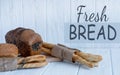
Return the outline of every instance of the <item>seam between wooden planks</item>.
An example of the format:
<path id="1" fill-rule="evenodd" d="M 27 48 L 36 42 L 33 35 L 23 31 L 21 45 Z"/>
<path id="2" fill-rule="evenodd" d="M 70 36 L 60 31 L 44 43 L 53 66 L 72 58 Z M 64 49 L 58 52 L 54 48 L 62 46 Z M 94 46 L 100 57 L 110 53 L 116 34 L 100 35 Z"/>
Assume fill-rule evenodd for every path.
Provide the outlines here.
<path id="1" fill-rule="evenodd" d="M 79 66 L 78 70 L 77 75 L 79 75 L 79 72 L 81 68 L 81 64 L 79 64 Z"/>
<path id="2" fill-rule="evenodd" d="M 114 75 L 113 66 L 113 62 L 112 55 L 112 51 L 111 50 L 113 49 L 110 49 L 110 57 L 111 61 L 110 61 L 112 73 L 112 75 Z"/>
<path id="3" fill-rule="evenodd" d="M 44 70 L 43 69 L 43 73 L 42 71 L 40 75 L 44 75 L 44 74 L 47 70 L 49 67 L 49 65 L 50 67 L 52 63 L 48 63 L 48 64 Z"/>

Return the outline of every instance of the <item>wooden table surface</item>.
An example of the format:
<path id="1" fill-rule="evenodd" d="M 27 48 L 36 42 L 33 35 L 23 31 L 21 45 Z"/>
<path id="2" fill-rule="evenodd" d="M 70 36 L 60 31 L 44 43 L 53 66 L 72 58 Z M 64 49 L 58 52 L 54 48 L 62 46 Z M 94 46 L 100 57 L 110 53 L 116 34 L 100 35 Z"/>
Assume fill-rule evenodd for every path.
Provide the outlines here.
<path id="1" fill-rule="evenodd" d="M 85 52 L 93 53 L 95 54 L 99 54 L 103 56 L 103 60 L 100 62 L 98 67 L 92 68 L 86 68 L 85 66 L 78 64 L 73 64 L 69 62 L 63 61 L 65 62 L 52 62 L 50 63 L 46 66 L 41 68 L 33 69 L 25 69 L 13 71 L 4 72 L 0 72 L 0 75 L 120 75 L 120 56 L 119 52 L 120 54 L 120 49 L 118 48 L 107 49 L 107 48 L 96 49 L 92 48 L 91 49 L 85 48 L 81 49 Z"/>

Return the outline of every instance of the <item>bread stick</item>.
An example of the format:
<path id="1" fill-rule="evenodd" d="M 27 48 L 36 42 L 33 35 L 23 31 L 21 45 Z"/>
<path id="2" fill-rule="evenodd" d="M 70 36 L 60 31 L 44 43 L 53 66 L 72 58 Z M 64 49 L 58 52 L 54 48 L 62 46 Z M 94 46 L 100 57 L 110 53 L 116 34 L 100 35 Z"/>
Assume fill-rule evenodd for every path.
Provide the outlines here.
<path id="1" fill-rule="evenodd" d="M 33 55 L 35 56 L 30 56 L 25 58 L 25 62 L 27 63 L 32 62 L 41 62 L 46 60 L 46 56 L 42 55 Z"/>
<path id="2" fill-rule="evenodd" d="M 17 68 L 20 69 L 24 69 L 33 68 L 37 68 L 42 67 L 48 64 L 45 60 L 44 62 L 38 62 L 30 63 L 22 64 L 18 64 Z"/>
<path id="3" fill-rule="evenodd" d="M 42 46 L 41 51 L 50 55 L 51 55 L 51 49 L 50 49 L 43 47 Z"/>
<path id="4" fill-rule="evenodd" d="M 42 62 L 46 60 L 46 56 L 42 55 L 36 55 L 32 56 L 29 56 L 25 58 L 23 57 L 20 58 L 19 56 L 18 60 L 18 64 L 23 64 L 33 62 Z"/>
<path id="5" fill-rule="evenodd" d="M 98 62 L 102 60 L 102 57 L 99 55 L 95 55 L 88 53 L 86 53 L 77 51 L 75 52 L 76 54 L 77 55 L 87 60 L 88 61 L 94 62 Z"/>
<path id="6" fill-rule="evenodd" d="M 76 55 L 73 55 L 73 60 L 76 62 L 78 62 L 87 66 L 91 68 L 93 68 L 95 65 L 95 63 L 89 62 L 82 58 Z"/>
<path id="7" fill-rule="evenodd" d="M 95 67 L 99 64 L 97 63 L 102 60 L 102 56 L 98 55 L 94 55 L 92 54 L 86 53 L 79 51 L 76 49 L 75 53 L 73 55 L 73 60 L 74 62 L 78 62 L 87 66 L 91 68 Z M 44 42 L 43 44 L 42 51 L 50 55 L 52 54 L 52 51 L 51 51 L 55 45 L 48 43 Z M 69 48 L 67 49 L 71 49 L 73 48 Z M 63 47 L 64 47 L 64 46 L 63 45 Z M 67 47 L 66 46 L 66 48 L 67 48 Z"/>
<path id="8" fill-rule="evenodd" d="M 51 49 L 54 47 L 54 44 L 49 43 L 45 42 L 43 42 L 42 46 L 46 48 Z"/>

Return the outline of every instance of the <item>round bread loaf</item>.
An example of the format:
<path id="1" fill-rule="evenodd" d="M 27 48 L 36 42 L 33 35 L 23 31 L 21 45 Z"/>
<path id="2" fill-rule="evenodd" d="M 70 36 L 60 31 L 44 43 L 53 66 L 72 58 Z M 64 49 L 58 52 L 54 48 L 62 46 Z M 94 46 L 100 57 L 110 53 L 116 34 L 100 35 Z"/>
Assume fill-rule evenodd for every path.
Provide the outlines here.
<path id="1" fill-rule="evenodd" d="M 0 57 L 17 57 L 18 55 L 18 48 L 13 44 L 0 44 Z"/>
<path id="2" fill-rule="evenodd" d="M 5 37 L 7 43 L 11 43 L 16 45 L 17 46 L 19 50 L 19 54 L 24 57 L 34 55 L 40 54 L 41 50 L 40 49 L 42 45 L 43 42 L 41 36 L 35 32 L 31 29 L 29 29 L 18 27 L 20 28 L 17 28 L 8 32 Z"/>

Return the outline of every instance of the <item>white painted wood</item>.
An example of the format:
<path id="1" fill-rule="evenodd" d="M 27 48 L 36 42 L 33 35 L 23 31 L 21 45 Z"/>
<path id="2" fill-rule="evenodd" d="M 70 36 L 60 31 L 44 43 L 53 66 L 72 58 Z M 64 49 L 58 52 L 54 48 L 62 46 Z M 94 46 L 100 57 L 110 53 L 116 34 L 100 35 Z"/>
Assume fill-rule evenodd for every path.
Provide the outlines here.
<path id="1" fill-rule="evenodd" d="M 112 71 L 113 73 L 111 74 L 116 75 L 120 75 L 120 63 L 119 65 L 120 61 L 120 53 L 119 55 L 120 51 L 120 48 L 113 48 L 115 49 L 111 49 L 111 59 Z"/>
<path id="2" fill-rule="evenodd" d="M 117 1 L 111 0 L 110 0 L 105 3 L 107 3 L 108 9 L 108 11 L 109 9 L 108 14 L 110 18 L 109 22 L 111 22 L 115 23 L 115 22 L 119 23 L 120 21 L 120 19 L 119 21 L 120 17 L 118 17 L 120 13 L 120 8 L 118 8 L 119 6 L 120 0 L 115 0 Z M 114 16 L 113 17 L 113 15 L 114 15 Z"/>
<path id="3" fill-rule="evenodd" d="M 64 35 L 63 40 L 64 38 L 63 43 L 64 44 L 68 46 L 70 46 L 71 43 L 66 42 L 66 37 L 65 33 L 66 29 L 65 27 L 66 23 L 71 23 L 71 15 L 70 17 L 71 13 L 71 0 L 64 0 L 64 19 L 63 30 L 62 30 Z M 61 34 L 62 34 L 62 33 L 61 32 Z"/>
<path id="4" fill-rule="evenodd" d="M 46 12 L 47 16 L 46 21 L 47 19 L 47 23 L 46 26 L 47 24 L 46 31 L 47 29 L 47 33 L 46 37 L 50 37 L 46 39 L 48 40 L 46 41 L 53 43 L 57 43 L 61 41 L 61 43 L 63 43 L 64 33 L 64 27 L 63 29 L 64 25 L 64 14 L 65 16 L 64 11 L 64 1 L 51 0 L 47 0 L 47 10 L 46 8 L 47 11 Z"/>
<path id="5" fill-rule="evenodd" d="M 23 13 L 24 27 L 34 29 L 35 31 L 35 4 L 34 0 L 28 0 L 30 1 L 24 0 L 23 1 L 23 8 L 22 9 Z"/>
<path id="6" fill-rule="evenodd" d="M 56 37 L 57 33 L 56 35 L 57 30 L 55 29 L 57 29 L 56 25 L 57 27 L 55 20 L 56 20 L 56 16 L 53 14 L 57 14 L 56 10 L 54 9 L 56 9 L 55 4 L 55 0 L 50 1 L 52 0 L 47 0 L 46 4 L 47 4 L 46 10 L 48 11 L 46 11 L 47 19 L 46 17 L 47 22 L 46 26 L 47 25 L 46 29 L 47 31 L 47 35 L 46 36 L 50 38 L 47 38 L 47 42 L 48 41 L 52 43 L 56 43 L 57 39 L 57 35 Z"/>
<path id="7" fill-rule="evenodd" d="M 51 64 L 52 66 L 48 68 L 45 72 L 45 73 L 42 74 L 44 75 L 77 75 L 78 69 L 79 69 L 79 65 L 75 64 L 73 64 L 66 62 L 55 62 Z"/>
<path id="8" fill-rule="evenodd" d="M 47 35 L 45 36 L 50 38 L 47 38 L 47 41 L 51 43 L 63 43 L 61 44 L 65 43 L 64 40 L 64 34 L 65 28 L 64 30 L 65 23 L 70 22 L 70 5 L 69 4 L 70 0 L 62 1 L 58 1 L 54 0 L 50 1 L 52 0 L 47 0 L 47 8 L 46 6 L 47 10 L 46 8 L 47 12 L 46 10 L 47 16 L 46 21 L 47 19 L 46 27 L 47 25 L 46 29 L 47 33 L 46 32 Z"/>
<path id="9" fill-rule="evenodd" d="M 3 34 L 2 31 L 3 33 L 3 31 L 1 23 L 0 21 L 0 25 L 1 34 Z M 0 2 L 0 20 L 1 22 L 1 0 Z M 1 36 L 0 38 L 0 43 L 2 39 L 2 38 Z M 2 36 L 4 35 L 0 35 Z"/>
<path id="10" fill-rule="evenodd" d="M 35 31 L 41 35 L 43 40 L 46 41 L 48 40 L 46 40 L 47 36 L 46 38 L 47 32 L 47 31 L 46 27 L 47 29 L 46 24 L 46 9 L 47 5 L 46 4 L 46 0 L 34 0 L 35 4 L 35 12 L 34 10 L 35 14 L 34 13 L 35 17 L 35 28 L 36 30 Z"/>
<path id="11" fill-rule="evenodd" d="M 11 0 L 12 7 L 11 10 L 12 11 L 11 14 L 11 25 L 14 25 L 12 27 L 14 28 L 12 29 L 19 27 L 23 27 L 24 26 L 23 21 L 23 1 L 21 0 Z"/>
<path id="12" fill-rule="evenodd" d="M 1 36 L 2 34 L 1 38 L 3 39 L 0 40 L 1 42 L 5 42 L 4 35 L 5 37 L 5 35 L 8 31 L 17 27 L 23 27 L 23 23 L 22 20 L 23 22 L 22 17 L 22 9 L 21 11 L 22 7 L 22 1 L 20 0 L 17 1 L 13 0 L 5 0 L 3 1 L 1 0 L 1 8 L 0 6 L 1 10 L 1 24 L 0 24 L 2 31 L 2 32 Z"/>
<path id="13" fill-rule="evenodd" d="M 8 30 L 12 28 L 11 22 L 10 18 L 11 20 L 11 13 L 10 15 L 11 11 L 12 7 L 11 8 L 12 5 L 10 0 L 1 0 L 1 8 L 0 6 L 1 10 L 1 25 L 0 26 L 2 27 L 2 31 L 1 38 L 3 39 L 0 40 L 1 42 L 5 42 L 5 41 L 4 37 L 7 31 Z"/>

